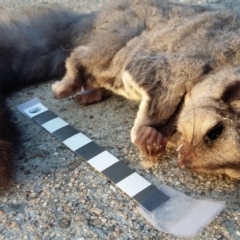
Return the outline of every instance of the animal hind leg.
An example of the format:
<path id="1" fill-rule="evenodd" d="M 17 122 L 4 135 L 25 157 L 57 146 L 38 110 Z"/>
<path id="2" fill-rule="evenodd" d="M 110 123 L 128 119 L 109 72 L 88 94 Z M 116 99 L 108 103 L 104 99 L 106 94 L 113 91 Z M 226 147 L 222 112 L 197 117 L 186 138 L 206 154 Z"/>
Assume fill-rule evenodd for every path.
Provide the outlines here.
<path id="1" fill-rule="evenodd" d="M 80 48 L 74 50 L 66 61 L 66 73 L 62 80 L 60 81 L 55 82 L 52 86 L 52 91 L 55 98 L 59 99 L 68 97 L 73 95 L 80 91 L 84 83 L 83 74 L 84 76 L 84 70 L 80 63 L 79 58 L 79 57 L 81 53 L 81 49 L 85 47 L 78 47 Z"/>

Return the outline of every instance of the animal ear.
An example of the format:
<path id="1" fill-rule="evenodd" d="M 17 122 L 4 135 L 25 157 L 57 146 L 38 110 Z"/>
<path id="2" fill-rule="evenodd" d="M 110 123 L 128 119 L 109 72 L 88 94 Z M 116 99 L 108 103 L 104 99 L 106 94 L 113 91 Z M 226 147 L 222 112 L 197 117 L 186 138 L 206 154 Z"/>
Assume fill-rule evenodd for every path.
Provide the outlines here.
<path id="1" fill-rule="evenodd" d="M 239 114 L 240 114 L 240 81 L 236 81 L 231 84 L 227 86 L 226 86 L 225 90 L 222 95 L 222 98 L 221 98 L 230 108 L 231 109 L 235 112 Z"/>

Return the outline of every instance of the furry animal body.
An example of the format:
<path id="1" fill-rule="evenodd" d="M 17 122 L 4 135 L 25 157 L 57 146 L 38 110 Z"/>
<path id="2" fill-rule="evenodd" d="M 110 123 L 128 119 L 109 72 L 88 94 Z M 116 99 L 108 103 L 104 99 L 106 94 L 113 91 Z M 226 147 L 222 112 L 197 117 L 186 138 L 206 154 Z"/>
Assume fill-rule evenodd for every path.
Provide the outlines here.
<path id="1" fill-rule="evenodd" d="M 107 95 L 109 91 L 139 102 L 139 109 L 131 133 L 131 140 L 150 160 L 163 155 L 167 144 L 172 139 L 177 139 L 178 153 L 178 160 L 181 167 L 185 167 L 198 172 L 226 174 L 240 180 L 240 133 L 239 129 L 240 95 L 240 16 L 236 13 L 209 9 L 202 7 L 173 4 L 163 0 L 119 0 L 108 2 L 99 12 L 88 14 L 79 14 L 57 7 L 28 12 L 13 19 L 6 16 L 1 18 L 0 61 L 1 76 L 0 85 L 1 95 L 14 88 L 18 88 L 29 83 L 56 78 L 63 78 L 53 85 L 54 97 L 59 98 L 72 96 L 75 101 L 81 104 L 89 104 L 99 101 Z M 8 114 L 3 106 L 0 117 L 0 126 L 4 126 L 5 132 L 0 134 L 0 158 L 0 187 L 7 187 L 11 174 L 11 155 L 12 137 L 11 130 L 6 121 L 2 122 Z M 78 92 L 82 89 L 89 90 L 83 94 Z"/>

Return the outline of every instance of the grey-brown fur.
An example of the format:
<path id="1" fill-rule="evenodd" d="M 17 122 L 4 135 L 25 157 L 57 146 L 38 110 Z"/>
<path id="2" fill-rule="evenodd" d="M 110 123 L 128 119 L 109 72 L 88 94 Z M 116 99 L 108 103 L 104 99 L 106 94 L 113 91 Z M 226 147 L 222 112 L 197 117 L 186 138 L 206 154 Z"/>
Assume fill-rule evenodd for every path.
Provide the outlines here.
<path id="1" fill-rule="evenodd" d="M 122 0 L 120 1 L 112 1 L 99 12 L 96 18 L 93 31 L 88 44 L 75 49 L 66 62 L 67 72 L 61 82 L 56 82 L 53 86 L 53 91 L 56 97 L 60 98 L 75 94 L 82 87 L 104 88 L 126 97 L 141 102 L 131 134 L 132 141 L 150 160 L 163 154 L 167 143 L 175 126 L 179 136 L 179 166 L 206 173 L 224 173 L 234 178 L 240 179 L 240 149 L 238 116 L 239 112 L 239 88 L 240 80 L 237 68 L 240 62 L 240 16 L 231 12 L 184 6 L 169 3 L 163 0 L 132 1 Z M 74 98 L 79 102 L 86 102 L 87 97 L 79 95 Z"/>
<path id="2" fill-rule="evenodd" d="M 14 18 L 6 16 L 1 17 L 0 28 L 0 68 L 1 72 L 0 87 L 0 92 L 2 96 L 6 91 L 39 81 L 63 77 L 63 80 L 54 84 L 53 89 L 55 96 L 59 98 L 74 95 L 82 88 L 91 89 L 90 94 L 78 95 L 74 96 L 75 101 L 85 104 L 98 101 L 105 97 L 108 90 L 140 102 L 140 108 L 131 133 L 132 140 L 145 155 L 151 159 L 164 153 L 165 147 L 175 127 L 180 134 L 179 161 L 181 166 L 186 166 L 194 170 L 213 173 L 225 173 L 235 178 L 240 178 L 239 142 L 238 138 L 238 96 L 236 88 L 232 90 L 229 86 L 234 83 L 238 86 L 238 70 L 232 65 L 238 65 L 240 60 L 239 52 L 240 46 L 240 17 L 232 13 L 215 11 L 201 7 L 194 7 L 172 4 L 162 0 L 120 0 L 108 2 L 99 12 L 86 15 L 72 12 L 56 6 L 35 11 L 31 10 Z M 204 118 L 208 112 L 208 105 L 213 111 L 213 116 L 209 116 L 211 119 L 220 114 L 222 119 L 230 119 L 224 125 L 224 134 L 220 135 L 211 145 L 197 148 L 214 125 L 210 125 L 202 131 L 196 123 L 196 119 Z M 11 134 L 7 134 L 6 141 L 10 144 L 6 157 L 0 159 L 0 188 L 6 187 L 12 171 L 9 163 L 11 159 Z M 214 153 L 215 148 L 221 156 L 221 147 L 224 143 L 233 153 L 220 160 Z M 1 157 L 6 150 L 5 145 L 1 146 L 2 134 L 0 134 L 0 153 Z M 204 106 L 200 105 L 201 99 L 198 89 L 205 93 L 204 98 Z M 1 110 L 0 119 L 8 119 L 8 114 Z M 228 79 L 227 84 L 221 84 L 220 80 L 225 75 Z M 198 139 L 197 145 L 192 145 L 196 135 L 201 135 Z M 201 115 L 196 115 L 195 109 L 202 109 Z M 225 166 L 235 170 L 234 174 L 230 171 L 226 171 Z M 206 83 L 205 89 L 201 88 L 201 83 Z M 234 136 L 236 140 L 234 146 L 231 141 Z M 221 136 L 225 136 L 226 140 L 221 140 Z M 199 120 L 200 127 L 204 120 Z M 211 94 L 216 90 L 216 95 Z M 192 163 L 197 161 L 197 166 Z"/>

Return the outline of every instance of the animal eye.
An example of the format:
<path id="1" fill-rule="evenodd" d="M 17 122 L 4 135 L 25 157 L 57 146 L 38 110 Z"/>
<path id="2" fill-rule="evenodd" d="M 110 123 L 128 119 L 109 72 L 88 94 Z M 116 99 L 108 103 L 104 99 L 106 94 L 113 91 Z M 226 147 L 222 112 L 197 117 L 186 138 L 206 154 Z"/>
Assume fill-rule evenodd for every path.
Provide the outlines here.
<path id="1" fill-rule="evenodd" d="M 209 144 L 209 141 L 213 141 L 215 140 L 221 135 L 224 128 L 223 124 L 219 123 L 218 124 L 213 127 L 213 128 L 209 130 L 205 137 L 205 139 Z"/>

